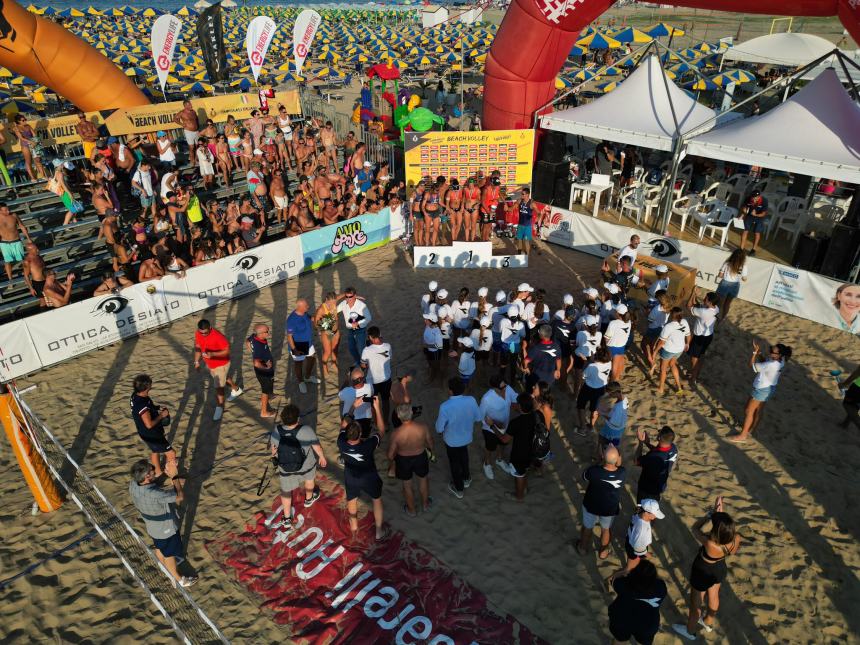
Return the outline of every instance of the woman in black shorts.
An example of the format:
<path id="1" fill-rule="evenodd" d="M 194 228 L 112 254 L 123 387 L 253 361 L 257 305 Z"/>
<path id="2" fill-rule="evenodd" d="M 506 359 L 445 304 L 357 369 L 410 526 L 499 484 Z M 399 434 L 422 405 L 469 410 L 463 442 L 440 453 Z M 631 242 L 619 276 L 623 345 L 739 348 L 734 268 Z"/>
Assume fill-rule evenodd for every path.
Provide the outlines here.
<path id="1" fill-rule="evenodd" d="M 723 498 L 717 497 L 713 509 L 693 526 L 694 537 L 702 544 L 691 567 L 690 582 L 691 587 L 689 612 L 687 624 L 673 624 L 673 630 L 687 640 L 696 640 L 699 627 L 710 633 L 713 629 L 714 619 L 719 606 L 719 590 L 727 575 L 726 557 L 738 551 L 741 539 L 737 532 L 735 522 L 723 509 Z M 702 531 L 703 526 L 710 521 L 712 527 L 708 533 Z"/>
<path id="2" fill-rule="evenodd" d="M 576 430 L 578 434 L 585 436 L 592 430 L 597 414 L 597 407 L 599 399 L 603 396 L 611 371 L 611 357 L 607 348 L 601 346 L 596 350 L 592 362 L 587 365 L 584 371 L 584 381 L 577 395 L 576 404 L 579 420 L 579 426 Z M 586 419 L 585 408 L 589 408 L 589 415 Z"/>
<path id="3" fill-rule="evenodd" d="M 608 608 L 609 620 L 609 628 L 615 643 L 627 643 L 632 637 L 639 645 L 650 645 L 660 628 L 660 606 L 667 595 L 667 587 L 659 577 L 655 566 L 649 560 L 642 560 L 628 575 L 615 577 L 611 585 L 617 596 Z"/>

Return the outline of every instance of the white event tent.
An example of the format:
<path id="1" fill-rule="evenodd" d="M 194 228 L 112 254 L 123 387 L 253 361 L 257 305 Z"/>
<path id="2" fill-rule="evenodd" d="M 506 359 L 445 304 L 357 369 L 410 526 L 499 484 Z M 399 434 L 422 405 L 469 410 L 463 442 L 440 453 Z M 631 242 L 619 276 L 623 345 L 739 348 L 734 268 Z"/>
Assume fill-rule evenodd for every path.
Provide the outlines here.
<path id="1" fill-rule="evenodd" d="M 707 123 L 712 127 L 715 123 L 716 112 L 699 103 L 676 85 L 666 74 L 656 56 L 650 55 L 613 91 L 588 104 L 541 116 L 541 126 L 546 129 L 666 151 L 673 150 L 678 137 Z"/>
<path id="2" fill-rule="evenodd" d="M 723 52 L 723 62 L 733 60 L 754 63 L 792 67 L 796 67 L 807 64 L 831 52 L 835 48 L 833 43 L 815 35 L 799 33 L 776 33 L 755 38 L 736 45 Z"/>
<path id="3" fill-rule="evenodd" d="M 830 68 L 788 100 L 762 115 L 737 121 L 691 138 L 687 142 L 687 153 L 727 161 L 761 166 L 769 168 L 852 183 L 860 183 L 860 106 L 853 102 L 841 84 L 835 72 Z"/>

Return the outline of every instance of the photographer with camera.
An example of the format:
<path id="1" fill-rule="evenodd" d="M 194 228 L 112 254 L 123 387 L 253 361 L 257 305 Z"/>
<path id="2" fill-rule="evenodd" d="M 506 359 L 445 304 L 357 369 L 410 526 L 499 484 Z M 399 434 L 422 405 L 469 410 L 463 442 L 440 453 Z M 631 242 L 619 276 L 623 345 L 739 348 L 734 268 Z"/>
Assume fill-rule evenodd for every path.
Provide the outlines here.
<path id="1" fill-rule="evenodd" d="M 341 417 L 349 415 L 362 427 L 361 438 L 367 438 L 370 434 L 374 424 L 381 431 L 385 431 L 385 425 L 380 406 L 379 399 L 374 393 L 373 385 L 367 382 L 364 372 L 359 368 L 353 368 L 350 373 L 349 381 L 343 386 L 338 395 L 342 404 Z"/>
<path id="2" fill-rule="evenodd" d="M 133 391 L 130 398 L 131 414 L 135 424 L 138 434 L 151 451 L 150 460 L 155 470 L 155 476 L 160 477 L 163 473 L 160 456 L 164 454 L 168 463 L 175 467 L 177 463 L 176 453 L 166 437 L 165 428 L 169 426 L 171 421 L 168 409 L 162 406 L 157 406 L 149 396 L 152 385 L 152 378 L 147 374 L 138 374 L 133 381 Z"/>
<path id="3" fill-rule="evenodd" d="M 300 424 L 300 415 L 298 407 L 289 403 L 282 409 L 279 423 L 271 434 L 270 441 L 272 460 L 279 474 L 280 492 L 284 519 L 276 528 L 283 530 L 292 530 L 292 520 L 291 515 L 293 491 L 302 486 L 304 487 L 304 508 L 310 508 L 320 497 L 320 490 L 315 484 L 317 466 L 327 468 L 327 461 L 320 444 L 319 438 L 310 426 Z"/>

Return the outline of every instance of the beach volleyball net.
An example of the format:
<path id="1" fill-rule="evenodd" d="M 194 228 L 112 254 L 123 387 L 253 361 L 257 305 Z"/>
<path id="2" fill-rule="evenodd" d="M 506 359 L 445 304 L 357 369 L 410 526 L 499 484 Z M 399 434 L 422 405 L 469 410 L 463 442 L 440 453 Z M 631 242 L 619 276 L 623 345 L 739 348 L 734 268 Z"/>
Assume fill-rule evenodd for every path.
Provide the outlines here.
<path id="1" fill-rule="evenodd" d="M 182 642 L 191 644 L 230 643 L 225 636 L 184 588 L 174 585 L 172 578 L 153 552 L 47 427 L 29 407 L 15 388 L 8 384 L 9 390 L 17 403 L 21 414 L 20 423 L 35 448 L 43 458 L 57 483 L 65 489 L 69 499 L 74 501 L 98 533 L 112 549 L 134 579 L 143 589 L 177 634 Z"/>

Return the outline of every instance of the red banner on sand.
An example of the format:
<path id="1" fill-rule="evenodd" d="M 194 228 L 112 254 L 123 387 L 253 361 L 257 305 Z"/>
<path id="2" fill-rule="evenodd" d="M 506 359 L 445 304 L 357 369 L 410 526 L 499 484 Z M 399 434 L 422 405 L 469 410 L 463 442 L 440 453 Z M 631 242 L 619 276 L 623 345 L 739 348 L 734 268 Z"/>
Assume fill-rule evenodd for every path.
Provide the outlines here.
<path id="1" fill-rule="evenodd" d="M 271 611 L 277 623 L 290 625 L 292 640 L 304 643 L 349 643 L 353 645 L 388 643 L 426 643 L 434 645 L 455 645 L 517 643 L 524 645 L 544 643 L 509 615 L 499 615 L 487 607 L 487 598 L 423 548 L 406 540 L 402 533 L 395 533 L 378 543 L 373 540 L 373 519 L 370 513 L 361 520 L 357 539 L 350 535 L 341 486 L 328 486 L 314 506 L 307 510 L 299 503 L 290 533 L 266 527 L 266 516 L 260 512 L 243 533 L 228 533 L 207 543 L 207 550 L 224 571 L 235 574 L 240 584 L 261 602 L 261 608 Z M 273 510 L 280 506 L 279 498 L 272 506 Z"/>

